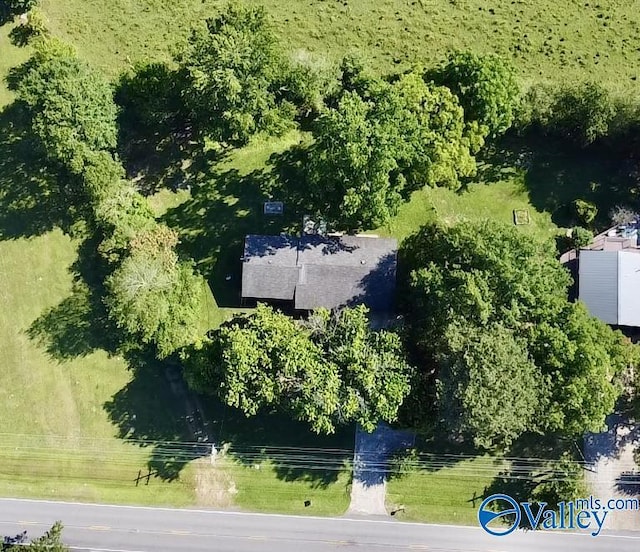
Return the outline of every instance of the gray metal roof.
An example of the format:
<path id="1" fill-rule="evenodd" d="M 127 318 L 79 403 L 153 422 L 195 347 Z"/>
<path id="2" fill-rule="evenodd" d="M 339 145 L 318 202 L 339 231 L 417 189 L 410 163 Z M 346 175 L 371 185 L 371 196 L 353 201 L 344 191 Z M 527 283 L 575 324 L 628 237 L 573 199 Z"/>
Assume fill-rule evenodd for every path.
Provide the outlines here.
<path id="1" fill-rule="evenodd" d="M 621 250 L 593 250 L 585 249 L 580 251 L 579 264 L 579 297 L 586 305 L 590 313 L 608 324 L 640 327 L 640 274 L 640 256 L 637 249 Z"/>
<path id="2" fill-rule="evenodd" d="M 326 237 L 314 235 L 306 235 L 299 238 L 288 236 L 262 236 L 250 235 L 246 237 L 243 263 L 242 296 L 246 298 L 294 300 L 295 309 L 308 310 L 320 307 L 331 308 L 363 303 L 373 311 L 393 311 L 397 261 L 397 241 L 393 239 L 357 236 Z"/>

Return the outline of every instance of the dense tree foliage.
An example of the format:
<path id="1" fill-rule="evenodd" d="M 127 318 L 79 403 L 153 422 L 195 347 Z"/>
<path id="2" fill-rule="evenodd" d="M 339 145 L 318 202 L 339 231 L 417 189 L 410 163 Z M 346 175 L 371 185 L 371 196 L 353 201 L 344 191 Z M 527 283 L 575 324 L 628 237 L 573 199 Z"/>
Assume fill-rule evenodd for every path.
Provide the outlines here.
<path id="1" fill-rule="evenodd" d="M 423 370 L 432 374 L 436 384 L 450 391 L 438 398 L 437 407 L 442 417 L 451 406 L 443 397 L 454 397 L 459 405 L 471 400 L 457 426 L 460 431 L 467 430 L 479 443 L 507 442 L 524 429 L 547 430 L 575 435 L 600 429 L 620 392 L 615 379 L 633 359 L 633 349 L 623 336 L 589 315 L 582 304 L 567 302 L 569 275 L 555 258 L 553 246 L 523 235 L 515 229 L 486 221 L 481 223 L 464 222 L 451 226 L 431 223 L 407 241 L 404 254 L 410 268 L 408 306 L 410 313 L 412 340 L 423 359 Z M 528 412 L 517 411 L 517 421 L 501 415 L 493 418 L 498 425 L 487 425 L 486 415 L 495 413 L 496 405 L 488 401 L 497 382 L 507 391 L 513 404 L 544 405 L 545 413 L 531 422 Z M 506 382 L 506 375 L 516 371 L 529 386 L 535 376 L 535 386 L 517 399 L 518 384 Z M 509 354 L 515 360 L 507 367 Z"/>
<path id="2" fill-rule="evenodd" d="M 609 126 L 615 114 L 615 109 L 613 101 L 607 90 L 597 83 L 588 82 L 577 86 L 569 86 L 562 89 L 557 93 L 551 108 L 552 116 L 551 123 L 552 129 L 582 146 L 589 145 L 599 138 L 606 136 L 609 130 Z"/>
<path id="3" fill-rule="evenodd" d="M 182 95 L 184 86 L 180 73 L 177 69 L 170 68 L 166 63 L 158 62 L 138 63 L 121 75 L 117 85 L 116 98 L 117 103 L 123 108 L 122 124 L 135 128 L 141 126 L 153 132 L 162 132 L 169 128 L 173 128 L 178 120 L 186 117 Z"/>
<path id="4" fill-rule="evenodd" d="M 230 3 L 219 15 L 206 21 L 206 27 L 195 30 L 177 59 L 185 78 L 184 98 L 193 119 L 200 130 L 219 143 L 237 146 L 246 144 L 251 136 L 260 131 L 277 134 L 289 127 L 295 113 L 295 106 L 282 98 L 280 87 L 287 71 L 278 43 L 269 23 L 265 10 L 261 7 L 246 8 Z"/>
<path id="5" fill-rule="evenodd" d="M 177 243 L 177 234 L 166 227 L 159 225 L 152 231 L 140 232 L 129 242 L 130 253 L 105 282 L 109 293 L 106 299 L 110 315 L 119 326 L 131 334 L 139 336 L 143 343 L 155 344 L 159 357 L 163 358 L 194 340 L 197 323 L 198 306 L 201 292 L 201 281 L 195 276 L 189 263 L 179 261 L 174 249 Z"/>
<path id="6" fill-rule="evenodd" d="M 480 328 L 473 326 L 461 326 L 456 324 L 447 329 L 443 345 L 436 355 L 440 367 L 438 396 L 443 420 L 452 432 L 471 434 L 477 447 L 492 448 L 495 444 L 508 445 L 525 431 L 536 428 L 538 418 L 546 409 L 548 385 L 529 356 L 525 340 L 515 337 L 514 332 L 499 325 Z"/>
<path id="7" fill-rule="evenodd" d="M 346 309 L 333 315 L 325 310 L 316 311 L 307 321 L 297 321 L 262 304 L 252 315 L 238 317 L 218 330 L 213 337 L 213 341 L 201 350 L 192 354 L 187 364 L 187 377 L 192 387 L 200 391 L 217 394 L 228 404 L 240 409 L 247 415 L 254 415 L 264 407 L 280 407 L 297 419 L 306 422 L 318 433 L 332 433 L 337 424 L 355 421 L 371 432 L 379 420 L 393 421 L 402 402 L 409 391 L 410 368 L 404 359 L 400 339 L 395 333 L 385 331 L 375 332 L 369 329 L 365 307 Z"/>
<path id="8" fill-rule="evenodd" d="M 599 84 L 590 82 L 555 87 L 547 85 L 535 85 L 526 93 L 521 126 L 535 126 L 544 132 L 556 135 L 570 142 L 575 146 L 584 147 L 588 146 L 597 140 L 608 136 L 613 126 L 617 126 L 619 131 L 625 130 L 634 114 L 625 113 L 622 105 L 618 106 L 606 88 Z"/>
<path id="9" fill-rule="evenodd" d="M 202 280 L 194 274 L 192 263 L 180 260 L 176 252 L 177 234 L 157 222 L 147 202 L 124 178 L 124 170 L 111 151 L 116 141 L 116 109 L 110 88 L 104 79 L 76 58 L 72 50 L 59 42 L 49 40 L 38 46 L 33 57 L 14 73 L 12 81 L 20 99 L 28 109 L 34 133 L 50 158 L 58 165 L 61 180 L 74 183 L 77 196 L 69 199 L 85 206 L 88 226 L 98 237 L 98 250 L 106 262 L 102 272 L 109 274 L 105 282 L 107 293 L 105 300 L 109 315 L 123 331 L 121 342 L 128 345 L 141 343 L 154 346 L 158 357 L 163 358 L 192 341 L 196 330 L 202 286 Z"/>
<path id="10" fill-rule="evenodd" d="M 291 57 L 283 72 L 280 92 L 283 98 L 289 101 L 296 106 L 302 116 L 317 115 L 324 107 L 325 98 L 337 94 L 339 85 L 337 68 L 325 58 L 305 50 L 298 50 Z"/>
<path id="11" fill-rule="evenodd" d="M 520 101 L 520 90 L 516 77 L 515 69 L 505 60 L 495 55 L 480 55 L 467 52 L 459 52 L 451 55 L 446 63 L 437 70 L 429 73 L 436 83 L 447 87 L 457 96 L 464 110 L 466 120 L 477 122 L 489 135 L 495 136 L 503 133 L 511 127 Z"/>
<path id="12" fill-rule="evenodd" d="M 115 147 L 117 138 L 116 109 L 111 88 L 107 80 L 97 71 L 77 58 L 70 48 L 56 41 L 50 40 L 38 45 L 32 58 L 14 73 L 11 82 L 20 99 L 27 107 L 32 119 L 32 128 L 44 147 L 50 159 L 74 173 L 78 174 L 82 171 L 88 151 L 111 150 Z"/>
<path id="13" fill-rule="evenodd" d="M 425 185 L 459 186 L 461 178 L 474 175 L 476 167 L 472 152 L 479 144 L 477 134 L 464 123 L 462 110 L 454 97 L 446 88 L 427 85 L 417 73 L 406 74 L 393 84 L 378 80 L 364 79 L 357 67 L 351 74 L 343 71 L 343 77 L 355 89 L 345 91 L 335 107 L 328 110 L 320 117 L 314 129 L 315 143 L 311 150 L 308 171 L 311 184 L 309 193 L 316 196 L 316 203 L 324 215 L 352 229 L 378 226 L 387 221 L 411 192 Z"/>

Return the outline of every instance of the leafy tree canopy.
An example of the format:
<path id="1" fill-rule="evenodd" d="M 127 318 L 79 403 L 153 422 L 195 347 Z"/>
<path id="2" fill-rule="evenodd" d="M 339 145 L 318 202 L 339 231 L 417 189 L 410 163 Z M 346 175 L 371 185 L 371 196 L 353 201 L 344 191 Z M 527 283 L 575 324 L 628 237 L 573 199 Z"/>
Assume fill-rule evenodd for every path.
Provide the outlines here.
<path id="1" fill-rule="evenodd" d="M 525 431 L 537 428 L 539 415 L 544 415 L 547 398 L 548 384 L 542 376 L 539 369 L 529 357 L 525 340 L 515 337 L 513 332 L 499 325 L 495 325 L 480 329 L 473 326 L 462 326 L 455 324 L 446 331 L 444 346 L 438 352 L 438 361 L 440 366 L 438 400 L 442 407 L 443 420 L 451 431 L 472 435 L 476 446 L 490 448 L 507 446 Z"/>
<path id="2" fill-rule="evenodd" d="M 394 84 L 363 78 L 357 67 L 350 73 L 343 72 L 343 76 L 353 89 L 343 93 L 335 108 L 328 109 L 318 120 L 314 129 L 315 143 L 311 149 L 308 170 L 310 193 L 316 197 L 315 203 L 324 215 L 351 229 L 375 227 L 385 223 L 412 191 L 426 185 L 459 186 L 461 178 L 475 174 L 476 166 L 471 151 L 479 145 L 479 136 L 464 123 L 462 110 L 454 97 L 447 89 L 426 84 L 418 73 L 411 73 L 403 76 Z"/>
<path id="3" fill-rule="evenodd" d="M 498 381 L 516 403 L 517 384 L 500 380 L 506 375 L 487 366 L 506 362 L 509 354 L 517 361 L 505 372 L 513 374 L 516 369 L 528 385 L 536 377 L 535 389 L 519 398 L 527 404 L 546 404 L 545 414 L 537 418 L 537 429 L 576 435 L 601 428 L 619 393 L 616 377 L 633 359 L 634 349 L 622 335 L 588 314 L 583 304 L 568 303 L 569 274 L 555 259 L 553 246 L 524 235 L 513 228 L 488 221 L 479 223 L 463 222 L 451 226 L 435 223 L 427 226 L 407 241 L 403 253 L 410 268 L 408 306 L 410 312 L 412 342 L 423 359 L 423 370 L 432 374 L 432 382 L 450 391 L 437 400 L 440 414 L 450 409 L 444 397 L 454 397 L 465 413 L 457 428 L 473 432 L 478 443 L 512 439 L 525 429 L 533 429 L 526 413 L 520 412 L 518 421 L 497 417 L 500 427 L 487 426 L 483 411 L 495 407 L 485 401 Z M 465 343 L 461 350 L 457 343 Z"/>
<path id="4" fill-rule="evenodd" d="M 179 348 L 192 342 L 197 325 L 200 294 L 202 282 L 194 273 L 190 263 L 179 260 L 174 250 L 177 240 L 175 232 L 159 224 L 154 230 L 140 233 L 130 243 L 131 252 L 105 282 L 108 294 L 105 300 L 109 309 L 109 314 L 116 323 L 130 334 L 138 336 L 143 343 L 155 344 L 159 358 L 167 357 Z"/>
<path id="5" fill-rule="evenodd" d="M 115 149 L 117 134 L 116 118 L 117 111 L 109 83 L 101 74 L 76 57 L 71 48 L 55 40 L 47 40 L 37 45 L 35 52 L 31 58 L 14 72 L 10 79 L 10 84 L 27 107 L 32 118 L 32 128 L 50 158 L 72 172 L 79 174 L 82 170 L 89 151 Z"/>
<path id="6" fill-rule="evenodd" d="M 240 409 L 247 415 L 253 415 L 263 408 L 272 407 L 282 408 L 296 419 L 307 422 L 317 433 L 333 433 L 337 424 L 355 421 L 371 432 L 380 420 L 393 421 L 404 398 L 409 392 L 410 368 L 405 361 L 399 336 L 391 332 L 369 330 L 365 307 L 346 309 L 334 315 L 325 310 L 316 311 L 307 321 L 300 322 L 261 304 L 252 315 L 238 317 L 218 330 L 211 343 L 190 356 L 186 374 L 191 386 L 200 391 L 218 394 L 226 403 Z"/>
<path id="7" fill-rule="evenodd" d="M 206 27 L 195 30 L 177 60 L 185 76 L 186 86 L 184 93 L 187 106 L 200 130 L 218 142 L 234 146 L 246 144 L 252 135 L 261 131 L 277 134 L 289 127 L 295 113 L 294 106 L 280 98 L 281 82 L 287 71 L 277 41 L 263 7 L 244 7 L 230 3 L 219 15 L 206 21 Z"/>
<path id="8" fill-rule="evenodd" d="M 459 52 L 451 55 L 444 65 L 430 74 L 436 83 L 447 87 L 457 96 L 464 110 L 466 120 L 477 122 L 490 135 L 495 136 L 503 133 L 511 127 L 520 99 L 520 90 L 516 77 L 515 69 L 505 60 L 495 55 L 481 55 L 468 52 Z"/>
<path id="9" fill-rule="evenodd" d="M 624 151 L 633 140 L 629 135 L 633 135 L 633 121 L 638 119 L 632 106 L 626 106 L 622 103 L 617 103 L 607 89 L 598 83 L 586 82 L 557 87 L 545 84 L 538 84 L 531 87 L 526 94 L 521 120 L 522 126 L 534 126 L 547 133 L 556 135 L 573 143 L 574 146 L 587 147 L 597 140 L 608 137 L 612 138 L 617 133 L 617 139 L 624 141 L 618 148 Z"/>

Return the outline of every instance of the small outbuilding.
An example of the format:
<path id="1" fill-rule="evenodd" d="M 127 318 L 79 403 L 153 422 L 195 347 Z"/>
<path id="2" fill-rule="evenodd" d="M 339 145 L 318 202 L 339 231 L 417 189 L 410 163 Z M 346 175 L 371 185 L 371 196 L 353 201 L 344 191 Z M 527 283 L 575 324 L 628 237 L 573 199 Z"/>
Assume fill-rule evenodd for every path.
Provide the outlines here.
<path id="1" fill-rule="evenodd" d="M 578 298 L 586 304 L 590 313 L 608 324 L 620 326 L 640 327 L 640 243 L 639 238 L 640 222 L 636 222 L 613 228 L 600 235 L 586 248 L 581 249 L 578 254 Z"/>

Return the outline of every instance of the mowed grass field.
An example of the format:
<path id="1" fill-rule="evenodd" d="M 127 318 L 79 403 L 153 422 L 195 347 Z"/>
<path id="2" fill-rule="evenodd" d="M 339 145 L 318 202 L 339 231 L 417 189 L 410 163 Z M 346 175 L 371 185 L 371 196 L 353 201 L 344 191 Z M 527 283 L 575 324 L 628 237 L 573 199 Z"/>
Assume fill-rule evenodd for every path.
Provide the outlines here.
<path id="1" fill-rule="evenodd" d="M 0 496 L 26 496 L 112 502 L 157 503 L 184 505 L 196 500 L 190 474 L 171 484 L 155 479 L 151 485 L 136 488 L 133 481 L 140 469 L 145 470 L 151 451 L 116 438 L 117 430 L 103 406 L 130 383 L 132 376 L 122 358 L 109 358 L 103 350 L 65 361 L 56 361 L 37 343 L 29 337 L 28 330 L 35 319 L 70 295 L 72 283 L 69 267 L 77 255 L 74 242 L 56 230 L 39 237 L 0 241 L 0 398 Z M 149 386 L 149 401 L 154 401 L 158 388 Z M 169 416 L 176 413 L 166 404 Z"/>
<path id="2" fill-rule="evenodd" d="M 546 80 L 570 82 L 589 78 L 608 83 L 615 88 L 638 90 L 640 73 L 640 21 L 637 2 L 568 0 L 561 2 L 548 0 L 316 0 L 239 0 L 245 4 L 263 4 L 273 18 L 278 35 L 292 50 L 305 49 L 335 60 L 348 51 L 359 51 L 371 59 L 376 68 L 387 71 L 398 65 L 438 63 L 451 49 L 467 49 L 479 52 L 494 52 L 513 60 L 524 80 Z M 80 53 L 113 75 L 132 60 L 166 58 L 172 46 L 186 36 L 190 27 L 200 22 L 227 0 L 115 0 L 111 2 L 96 0 L 43 0 L 42 5 L 54 33 L 76 44 Z"/>
<path id="3" fill-rule="evenodd" d="M 451 523 L 465 525 L 477 525 L 477 510 L 493 480 L 500 470 L 501 460 L 487 457 L 478 457 L 473 459 L 467 459 L 435 471 L 422 470 L 407 474 L 399 479 L 391 479 L 387 484 L 387 508 L 391 511 L 402 507 L 405 509 L 396 514 L 398 519 L 436 523 Z"/>

